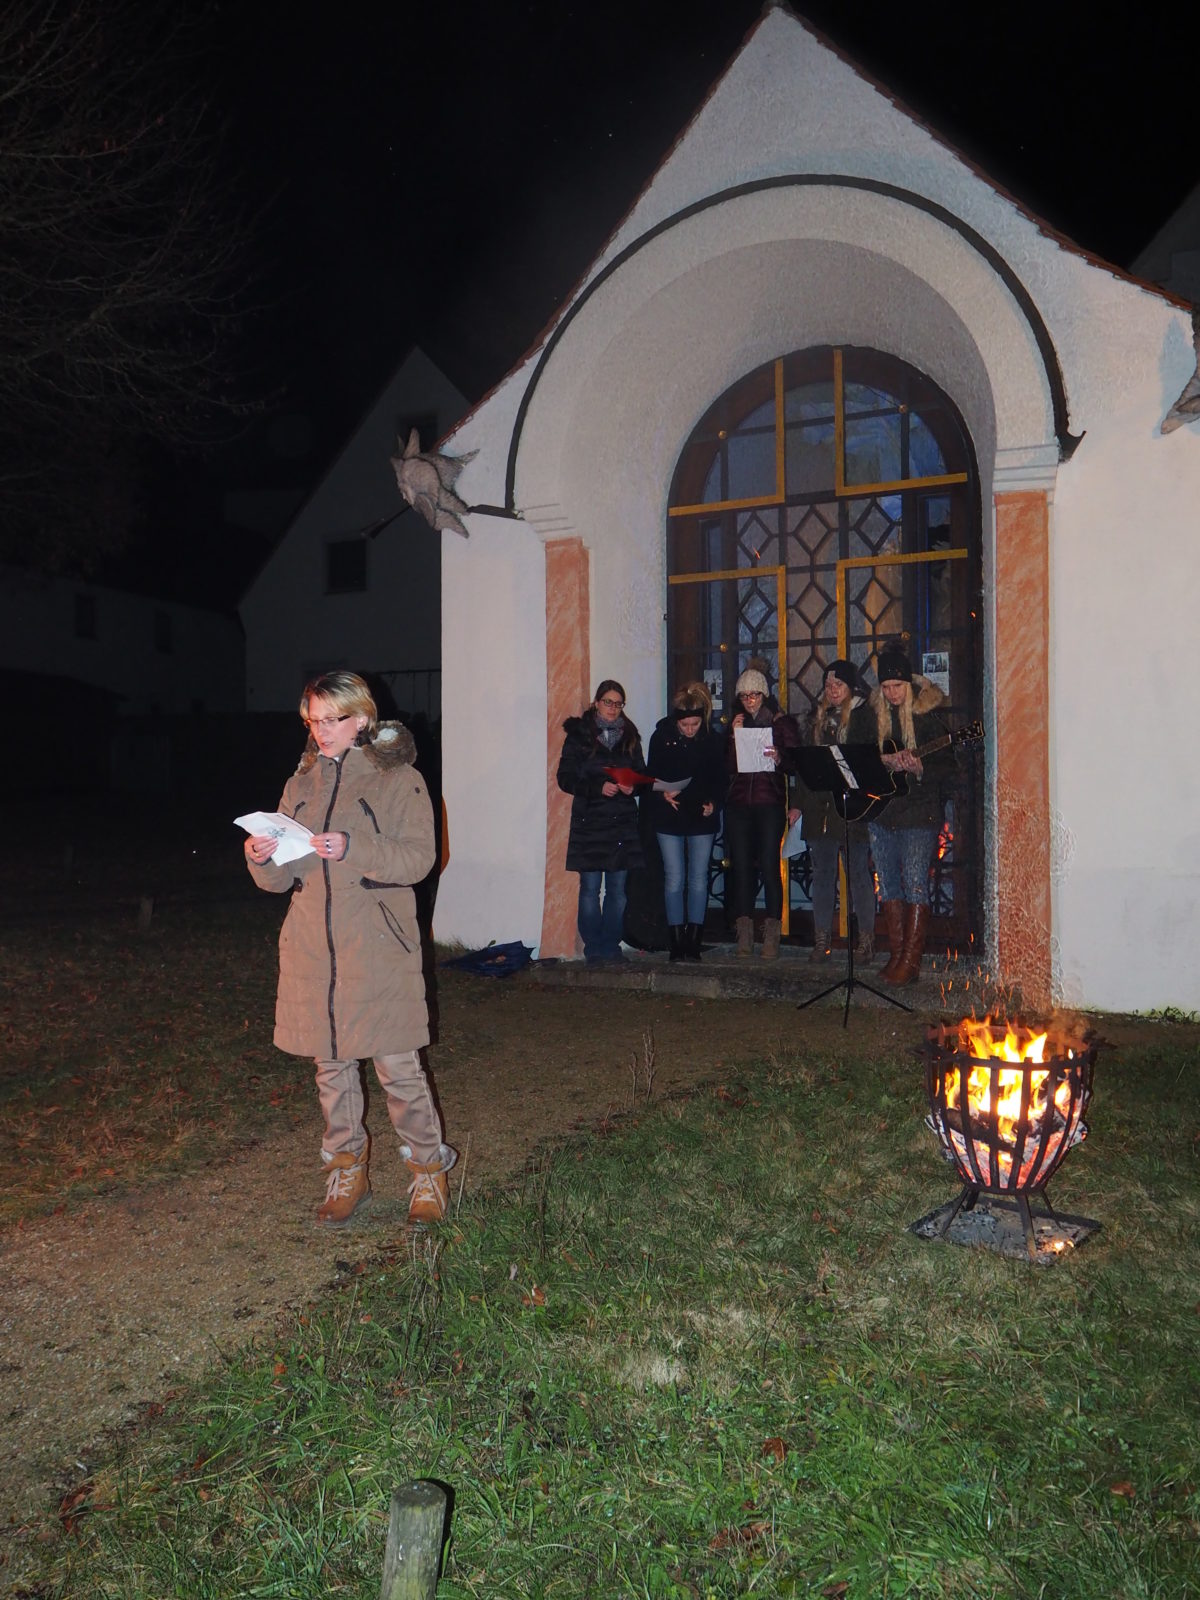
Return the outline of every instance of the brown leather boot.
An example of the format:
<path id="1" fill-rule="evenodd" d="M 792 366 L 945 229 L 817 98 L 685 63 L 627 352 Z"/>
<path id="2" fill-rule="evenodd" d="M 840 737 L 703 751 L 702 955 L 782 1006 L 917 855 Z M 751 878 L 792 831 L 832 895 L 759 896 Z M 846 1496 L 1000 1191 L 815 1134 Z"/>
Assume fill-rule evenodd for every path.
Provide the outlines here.
<path id="1" fill-rule="evenodd" d="M 737 917 L 735 925 L 737 943 L 736 952 L 738 957 L 751 957 L 753 949 L 753 918 L 748 916 Z"/>
<path id="2" fill-rule="evenodd" d="M 828 929 L 815 928 L 812 948 L 808 959 L 811 964 L 821 964 L 829 962 L 831 958 L 831 935 Z"/>
<path id="3" fill-rule="evenodd" d="M 764 919 L 761 955 L 763 959 L 774 960 L 778 958 L 780 948 L 781 926 L 781 919 L 768 917 Z"/>
<path id="4" fill-rule="evenodd" d="M 907 912 L 904 941 L 901 957 L 890 977 L 885 976 L 885 980 L 893 985 L 904 985 L 916 983 L 920 971 L 930 910 L 929 906 L 909 904 L 905 908 Z"/>
<path id="5" fill-rule="evenodd" d="M 368 1174 L 368 1146 L 360 1152 L 343 1152 L 335 1155 L 326 1163 L 327 1181 L 326 1196 L 316 1213 L 316 1220 L 321 1225 L 338 1228 L 346 1226 L 357 1208 L 370 1199 L 371 1191 Z"/>
<path id="6" fill-rule="evenodd" d="M 881 980 L 889 982 L 893 981 L 893 973 L 903 954 L 905 902 L 898 900 L 887 900 L 882 903 L 882 912 L 884 916 L 889 949 L 889 960 L 880 974 Z"/>
<path id="7" fill-rule="evenodd" d="M 413 1178 L 408 1190 L 410 1198 L 408 1220 L 415 1223 L 437 1222 L 444 1219 L 448 1209 L 448 1186 L 446 1172 L 455 1159 L 455 1154 L 443 1145 L 441 1154 L 431 1163 L 419 1163 L 409 1155 L 405 1157 L 405 1162 Z"/>

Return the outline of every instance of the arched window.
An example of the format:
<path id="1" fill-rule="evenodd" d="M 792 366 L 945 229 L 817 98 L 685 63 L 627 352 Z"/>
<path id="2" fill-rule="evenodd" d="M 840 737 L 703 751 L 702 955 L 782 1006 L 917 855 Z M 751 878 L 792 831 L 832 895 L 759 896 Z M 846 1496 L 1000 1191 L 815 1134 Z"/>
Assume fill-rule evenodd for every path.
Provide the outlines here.
<path id="1" fill-rule="evenodd" d="M 728 715 L 736 677 L 751 656 L 767 659 L 780 701 L 803 721 L 816 701 L 828 663 L 839 656 L 853 659 L 871 683 L 874 655 L 888 641 L 902 640 L 917 669 L 932 674 L 948 694 L 951 725 L 978 717 L 981 680 L 979 504 L 973 450 L 961 418 L 948 397 L 924 375 L 894 357 L 860 347 L 819 347 L 779 358 L 746 375 L 708 408 L 679 456 L 670 497 L 668 523 L 668 657 L 671 686 L 702 676 L 713 692 L 718 715 Z M 966 764 L 950 795 L 934 907 L 941 935 L 961 939 L 978 929 L 979 796 L 973 768 Z"/>

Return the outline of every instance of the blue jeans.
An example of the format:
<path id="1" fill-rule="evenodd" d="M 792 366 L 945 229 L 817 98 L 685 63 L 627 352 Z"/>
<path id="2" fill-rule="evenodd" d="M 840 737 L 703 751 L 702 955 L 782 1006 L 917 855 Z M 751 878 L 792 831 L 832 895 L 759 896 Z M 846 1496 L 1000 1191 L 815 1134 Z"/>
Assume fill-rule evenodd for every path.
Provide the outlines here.
<path id="1" fill-rule="evenodd" d="M 910 904 L 928 906 L 930 902 L 930 872 L 939 832 L 937 827 L 891 828 L 872 821 L 869 826 L 871 850 L 879 883 L 881 901 L 900 900 Z"/>
<path id="2" fill-rule="evenodd" d="M 706 915 L 708 899 L 708 872 L 714 834 L 679 835 L 658 833 L 657 837 L 663 862 L 664 876 L 664 900 L 668 926 L 679 927 L 685 923 L 702 925 Z M 685 911 L 685 879 L 686 883 L 686 916 Z"/>
<path id="3" fill-rule="evenodd" d="M 626 870 L 614 871 L 583 871 L 579 873 L 578 929 L 584 945 L 585 959 L 589 961 L 610 960 L 619 957 L 626 902 Z M 603 883 L 603 907 L 600 901 Z"/>

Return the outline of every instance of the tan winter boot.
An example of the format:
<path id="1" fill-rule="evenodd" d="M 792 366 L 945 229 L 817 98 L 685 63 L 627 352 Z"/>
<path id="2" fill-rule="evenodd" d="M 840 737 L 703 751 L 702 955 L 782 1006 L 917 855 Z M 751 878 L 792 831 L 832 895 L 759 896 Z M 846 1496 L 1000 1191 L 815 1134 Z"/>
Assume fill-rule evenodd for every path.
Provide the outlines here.
<path id="1" fill-rule="evenodd" d="M 774 960 L 778 958 L 780 947 L 781 925 L 780 919 L 767 917 L 764 921 L 762 946 L 761 955 L 764 960 Z"/>
<path id="2" fill-rule="evenodd" d="M 859 932 L 854 945 L 854 957 L 856 962 L 864 965 L 873 960 L 875 953 L 875 944 L 873 928 L 865 927 Z"/>
<path id="3" fill-rule="evenodd" d="M 444 1219 L 448 1209 L 448 1185 L 446 1174 L 457 1158 L 457 1153 L 443 1144 L 435 1160 L 428 1163 L 418 1163 L 406 1146 L 401 1148 L 405 1150 L 405 1162 L 413 1177 L 408 1189 L 410 1198 L 408 1220 L 413 1223 L 437 1222 Z"/>
<path id="4" fill-rule="evenodd" d="M 751 957 L 753 949 L 753 917 L 743 916 L 737 918 L 735 923 L 737 943 L 736 953 L 739 958 Z"/>
<path id="5" fill-rule="evenodd" d="M 357 1208 L 370 1199 L 371 1191 L 368 1174 L 368 1146 L 359 1153 L 343 1152 L 335 1155 L 326 1162 L 327 1180 L 326 1197 L 315 1213 L 318 1224 L 333 1227 L 345 1227 Z"/>
<path id="6" fill-rule="evenodd" d="M 831 959 L 831 935 L 828 929 L 814 928 L 814 934 L 813 945 L 808 959 L 811 964 L 826 964 Z"/>

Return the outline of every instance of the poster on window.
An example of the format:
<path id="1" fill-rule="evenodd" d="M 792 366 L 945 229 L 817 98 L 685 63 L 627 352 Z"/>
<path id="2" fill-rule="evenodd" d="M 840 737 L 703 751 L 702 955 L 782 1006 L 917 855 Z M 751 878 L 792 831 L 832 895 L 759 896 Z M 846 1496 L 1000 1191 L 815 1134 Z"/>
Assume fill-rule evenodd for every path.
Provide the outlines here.
<path id="1" fill-rule="evenodd" d="M 950 688 L 949 653 L 942 651 L 926 651 L 922 657 L 922 674 L 949 698 Z"/>
<path id="2" fill-rule="evenodd" d="M 713 710 L 718 711 L 723 710 L 723 678 L 721 668 L 705 669 L 703 676 L 704 684 L 711 698 Z"/>

